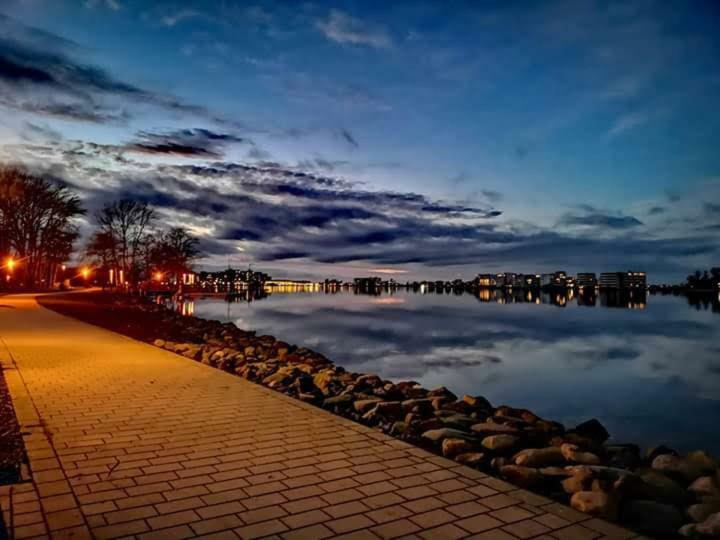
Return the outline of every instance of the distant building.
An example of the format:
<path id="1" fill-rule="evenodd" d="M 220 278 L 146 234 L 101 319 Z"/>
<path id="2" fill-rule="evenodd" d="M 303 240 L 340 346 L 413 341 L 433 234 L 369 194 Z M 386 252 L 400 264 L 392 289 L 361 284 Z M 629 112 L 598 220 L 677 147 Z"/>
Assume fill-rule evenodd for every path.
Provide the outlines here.
<path id="1" fill-rule="evenodd" d="M 477 286 L 486 288 L 495 287 L 497 284 L 496 274 L 478 274 L 476 280 Z"/>
<path id="2" fill-rule="evenodd" d="M 534 275 L 523 275 L 523 283 L 525 288 L 537 288 L 541 287 L 541 274 L 536 274 Z"/>
<path id="3" fill-rule="evenodd" d="M 627 271 L 629 272 L 606 272 L 601 274 L 600 279 L 600 288 L 609 289 L 645 289 L 647 284 L 646 272 Z"/>
<path id="4" fill-rule="evenodd" d="M 557 271 L 551 274 L 541 274 L 541 286 L 544 287 L 563 288 L 567 286 L 567 273 L 563 271 Z"/>
<path id="5" fill-rule="evenodd" d="M 598 283 L 597 278 L 595 273 L 578 273 L 576 283 L 579 288 L 590 288 L 594 289 Z"/>
<path id="6" fill-rule="evenodd" d="M 382 287 L 382 279 L 378 277 L 367 277 L 363 278 L 354 278 L 355 290 L 363 292 L 372 292 L 380 290 Z"/>

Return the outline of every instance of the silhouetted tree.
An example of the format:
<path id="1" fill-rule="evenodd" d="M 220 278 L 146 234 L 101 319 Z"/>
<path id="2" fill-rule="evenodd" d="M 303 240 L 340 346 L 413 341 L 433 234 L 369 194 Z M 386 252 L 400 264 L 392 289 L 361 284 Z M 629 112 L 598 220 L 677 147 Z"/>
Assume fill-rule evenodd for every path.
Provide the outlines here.
<path id="1" fill-rule="evenodd" d="M 129 200 L 122 200 L 107 205 L 95 215 L 99 230 L 94 234 L 88 247 L 93 249 L 96 254 L 120 275 L 121 272 L 127 282 L 134 286 L 142 279 L 147 268 L 147 254 L 152 243 L 150 233 L 150 229 L 155 218 L 155 212 L 145 203 Z"/>
<path id="2" fill-rule="evenodd" d="M 6 258 L 11 256 L 19 262 L 15 270 L 19 281 L 27 287 L 49 287 L 54 283 L 58 266 L 70 257 L 73 244 L 78 235 L 77 228 L 73 223 L 73 219 L 85 213 L 78 198 L 64 186 L 56 185 L 41 177 L 32 174 L 23 168 L 14 166 L 0 166 L 0 242 L 0 254 Z"/>
<path id="3" fill-rule="evenodd" d="M 173 275 L 179 279 L 180 275 L 191 270 L 192 261 L 200 256 L 200 252 L 198 248 L 198 240 L 192 236 L 183 228 L 179 227 L 175 227 L 163 233 L 157 241 L 153 245 L 151 249 L 151 263 L 154 268 L 164 273 Z"/>

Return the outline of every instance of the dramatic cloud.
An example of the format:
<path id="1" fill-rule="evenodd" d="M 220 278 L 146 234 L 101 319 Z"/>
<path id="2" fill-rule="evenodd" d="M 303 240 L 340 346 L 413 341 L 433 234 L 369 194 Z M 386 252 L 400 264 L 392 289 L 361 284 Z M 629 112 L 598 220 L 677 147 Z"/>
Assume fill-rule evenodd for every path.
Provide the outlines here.
<path id="1" fill-rule="evenodd" d="M 644 224 L 636 218 L 631 216 L 618 216 L 595 213 L 583 215 L 565 214 L 559 221 L 560 224 L 568 226 L 586 226 L 610 229 L 626 229 L 636 227 Z"/>
<path id="2" fill-rule="evenodd" d="M 384 30 L 377 28 L 373 28 L 358 19 L 354 18 L 340 10 L 332 9 L 327 18 L 317 22 L 317 27 L 328 39 L 342 44 L 363 45 L 378 48 L 389 48 L 392 44 L 391 39 Z"/>
<path id="3" fill-rule="evenodd" d="M 0 106 L 16 109 L 26 112 L 71 120 L 100 123 L 113 122 L 126 120 L 129 114 L 117 100 L 121 100 L 127 105 L 150 105 L 173 112 L 212 118 L 204 107 L 185 103 L 173 96 L 150 91 L 117 79 L 103 69 L 76 61 L 67 55 L 67 51 L 73 48 L 72 43 L 57 36 L 15 23 L 23 29 L 0 37 Z M 13 23 L 12 19 L 0 15 L 0 28 Z"/>
<path id="4" fill-rule="evenodd" d="M 164 133 L 141 132 L 138 139 L 124 147 L 127 151 L 151 154 L 166 154 L 187 157 L 212 158 L 218 158 L 222 156 L 224 146 L 229 143 L 240 143 L 247 142 L 242 138 L 231 134 L 217 133 L 206 129 L 198 128 L 196 129 L 186 129 Z"/>

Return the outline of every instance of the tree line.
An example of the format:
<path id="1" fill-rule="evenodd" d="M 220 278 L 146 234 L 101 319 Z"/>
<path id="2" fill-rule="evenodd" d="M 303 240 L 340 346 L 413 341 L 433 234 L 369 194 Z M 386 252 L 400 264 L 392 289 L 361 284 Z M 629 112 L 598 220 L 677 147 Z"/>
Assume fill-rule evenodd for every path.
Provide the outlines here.
<path id="1" fill-rule="evenodd" d="M 80 237 L 80 225 L 86 213 L 80 198 L 67 187 L 18 166 L 2 165 L 0 169 L 0 288 L 48 289 L 73 276 L 64 274 L 65 265 L 71 258 Z M 190 271 L 193 261 L 200 256 L 197 239 L 182 227 L 163 228 L 158 226 L 158 213 L 145 202 L 126 199 L 107 204 L 92 217 L 92 232 L 84 248 L 77 251 L 82 266 L 89 268 L 96 282 L 134 289 L 158 273 L 168 280 L 178 281 L 183 273 Z"/>

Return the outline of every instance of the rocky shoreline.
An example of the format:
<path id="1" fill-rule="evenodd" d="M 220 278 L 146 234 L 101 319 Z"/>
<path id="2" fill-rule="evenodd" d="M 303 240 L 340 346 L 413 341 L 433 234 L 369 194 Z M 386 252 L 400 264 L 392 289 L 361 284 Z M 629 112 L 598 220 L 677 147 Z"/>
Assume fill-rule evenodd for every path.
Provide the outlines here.
<path id="1" fill-rule="evenodd" d="M 491 405 L 483 396 L 457 396 L 445 387 L 429 390 L 412 381 L 394 383 L 371 374 L 350 373 L 315 351 L 278 341 L 275 337 L 242 330 L 230 323 L 181 316 L 162 306 L 145 301 L 115 296 L 110 310 L 135 312 L 135 322 L 126 324 L 134 338 L 132 327 L 142 328 L 142 339 L 162 348 L 241 377 L 351 419 L 464 464 L 499 476 L 518 486 L 551 497 L 589 515 L 600 517 L 655 537 L 720 538 L 720 471 L 717 460 L 701 450 L 683 455 L 663 445 L 643 453 L 637 445 L 608 443 L 609 433 L 595 418 L 569 429 L 559 423 L 541 418 L 527 409 Z M 62 312 L 72 311 L 66 304 L 43 301 L 46 306 Z"/>

